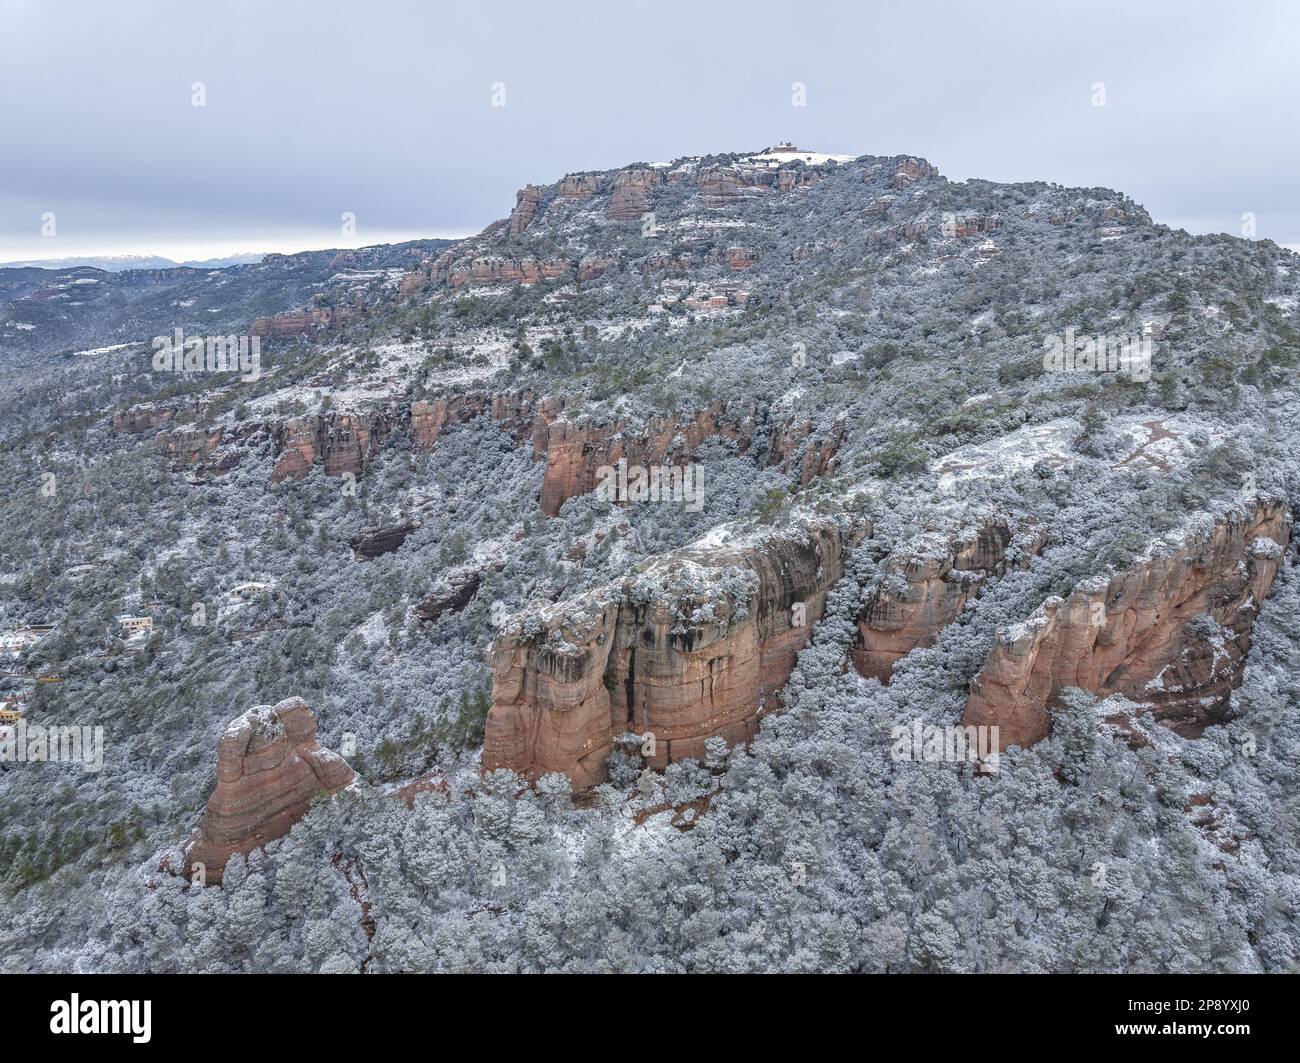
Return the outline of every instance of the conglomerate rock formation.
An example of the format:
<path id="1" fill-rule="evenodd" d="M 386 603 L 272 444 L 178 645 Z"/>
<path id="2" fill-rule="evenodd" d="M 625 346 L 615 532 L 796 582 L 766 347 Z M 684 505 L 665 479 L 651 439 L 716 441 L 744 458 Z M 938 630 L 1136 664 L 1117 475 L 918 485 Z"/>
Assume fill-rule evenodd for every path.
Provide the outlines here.
<path id="1" fill-rule="evenodd" d="M 1003 746 L 1033 744 L 1049 734 L 1051 704 L 1062 689 L 1073 686 L 1098 695 L 1122 694 L 1133 702 L 1148 704 L 1151 715 L 1185 736 L 1196 736 L 1206 725 L 1223 720 L 1231 690 L 1240 684 L 1255 618 L 1270 590 L 1291 531 L 1291 520 L 1282 503 L 1261 499 L 1226 513 L 1167 552 L 1141 561 L 1122 572 L 1090 579 L 1077 586 L 1067 599 L 1049 598 L 1031 618 L 1003 633 L 973 686 L 961 723 L 968 725 L 998 725 Z"/>
<path id="2" fill-rule="evenodd" d="M 776 533 L 739 547 L 695 546 L 656 560 L 633 577 L 515 619 L 488 651 L 495 678 L 482 759 L 483 770 L 508 766 L 531 780 L 549 772 L 565 772 L 578 788 L 603 781 L 615 737 L 626 732 L 655 736 L 651 767 L 687 758 L 703 759 L 705 739 L 716 735 L 733 744 L 748 741 L 793 669 L 796 656 L 823 611 L 828 590 L 842 574 L 845 553 L 854 538 L 832 522 L 813 522 L 802 532 Z"/>
<path id="3" fill-rule="evenodd" d="M 317 744 L 315 715 L 302 698 L 289 698 L 273 706 L 261 705 L 248 710 L 229 724 L 218 743 L 217 784 L 197 830 L 184 851 L 187 876 L 196 864 L 203 864 L 207 884 L 220 884 L 227 862 L 234 853 L 246 854 L 284 836 L 305 813 L 316 794 L 336 791 L 352 783 L 355 773 L 341 757 Z"/>

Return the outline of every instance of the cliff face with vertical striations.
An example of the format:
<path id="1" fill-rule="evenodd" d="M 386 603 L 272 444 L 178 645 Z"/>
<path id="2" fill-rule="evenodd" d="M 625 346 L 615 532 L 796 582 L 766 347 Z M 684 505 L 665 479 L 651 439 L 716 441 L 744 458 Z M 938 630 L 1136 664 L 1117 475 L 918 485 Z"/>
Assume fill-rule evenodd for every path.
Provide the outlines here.
<path id="1" fill-rule="evenodd" d="M 1205 726 L 1225 719 L 1231 690 L 1240 684 L 1255 617 L 1270 590 L 1291 531 L 1290 519 L 1281 503 L 1261 500 L 1220 516 L 1209 529 L 1193 534 L 1166 554 L 1141 561 L 1124 572 L 1084 581 L 1065 599 L 1049 598 L 1027 622 L 1000 634 L 989 659 L 974 682 L 962 720 L 965 725 L 999 725 L 1003 745 L 1029 745 L 1049 735 L 1052 703 L 1063 688 L 1076 687 L 1098 695 L 1120 694 L 1147 707 L 1152 717 L 1186 736 L 1198 735 Z"/>
<path id="2" fill-rule="evenodd" d="M 278 455 L 271 477 L 273 484 L 288 478 L 304 477 L 317 459 L 323 462 L 325 475 L 340 476 L 348 473 L 359 477 L 366 463 L 371 459 L 394 426 L 395 415 L 389 410 L 376 410 L 361 414 L 342 413 L 295 418 L 276 426 L 274 437 Z"/>
<path id="3" fill-rule="evenodd" d="M 531 392 L 490 394 L 477 392 L 417 401 L 411 404 L 410 414 L 412 443 L 419 450 L 432 450 L 445 427 L 466 423 L 481 415 L 487 415 L 519 442 L 532 441 L 535 455 L 545 449 L 546 428 L 563 411 L 563 398 L 538 396 Z"/>
<path id="4" fill-rule="evenodd" d="M 218 429 L 197 429 L 182 431 L 173 431 L 159 436 L 157 440 L 159 451 L 169 460 L 174 471 L 179 471 L 191 467 L 203 467 L 224 441 L 224 432 Z"/>
<path id="5" fill-rule="evenodd" d="M 1033 523 L 991 518 L 954 536 L 933 532 L 923 534 L 894 552 L 884 562 L 882 579 L 870 594 L 858 617 L 858 638 L 850 657 L 860 674 L 888 683 L 896 662 L 917 647 L 929 644 L 940 630 L 955 619 L 969 600 L 978 595 L 989 580 L 998 578 L 1013 568 L 1026 567 L 1045 544 L 1043 530 Z"/>
<path id="6" fill-rule="evenodd" d="M 334 307 L 320 307 L 287 311 L 268 316 L 256 318 L 249 328 L 249 335 L 274 339 L 295 337 L 306 334 L 312 335 L 340 328 L 359 317 L 359 310 L 353 306 L 341 305 Z"/>
<path id="7" fill-rule="evenodd" d="M 255 706 L 230 723 L 218 743 L 217 784 L 196 833 L 185 848 L 185 875 L 190 878 L 194 863 L 204 864 L 207 884 L 220 884 L 225 866 L 234 853 L 246 854 L 284 835 L 304 815 L 316 794 L 336 791 L 350 784 L 355 774 L 342 758 L 317 744 L 315 714 L 301 698 L 289 698 L 273 706 Z"/>
<path id="8" fill-rule="evenodd" d="M 545 186 L 529 185 L 517 193 L 516 207 L 512 212 L 509 219 L 509 231 L 512 236 L 516 236 L 523 232 L 531 223 L 536 213 L 538 207 L 546 191 Z"/>
<path id="9" fill-rule="evenodd" d="M 271 483 L 306 477 L 315 464 L 323 465 L 326 476 L 361 475 L 391 439 L 406 433 L 416 451 L 431 451 L 444 430 L 485 415 L 519 444 L 530 444 L 534 458 L 547 461 L 539 505 L 543 514 L 554 517 L 567 499 L 592 491 L 599 481 L 598 470 L 626 459 L 630 465 L 684 464 L 707 439 L 735 440 L 741 454 L 748 451 L 755 426 L 753 409 L 731 412 L 717 402 L 691 415 L 662 416 L 634 425 L 624 418 L 605 421 L 564 419 L 565 398 L 526 391 L 472 391 L 403 403 L 389 403 L 362 412 L 307 415 L 274 422 L 248 422 L 242 426 L 159 433 L 156 444 L 177 471 L 187 468 L 227 470 L 239 459 L 231 444 L 270 441 L 274 460 Z M 813 435 L 809 421 L 779 425 L 772 433 L 768 464 L 792 469 L 798 460 L 801 485 L 835 470 L 835 457 L 845 438 L 844 423 L 838 421 L 827 436 Z M 137 419 L 123 415 L 120 425 L 148 423 L 143 413 Z"/>
<path id="10" fill-rule="evenodd" d="M 734 744 L 747 741 L 789 677 L 797 655 L 823 611 L 827 592 L 843 572 L 844 554 L 852 544 L 835 524 L 814 522 L 802 533 L 776 534 L 738 548 L 692 547 L 655 561 L 629 579 L 523 616 L 511 624 L 488 651 L 495 678 L 482 759 L 483 770 L 508 767 L 533 780 L 548 772 L 565 772 L 578 788 L 602 782 L 615 737 L 624 732 L 655 735 L 653 766 L 704 755 L 704 741 L 715 734 Z"/>
<path id="11" fill-rule="evenodd" d="M 602 466 L 614 467 L 623 459 L 631 466 L 679 465 L 689 461 L 707 439 L 733 440 L 742 454 L 749 450 L 755 429 L 754 410 L 732 411 L 717 402 L 689 417 L 658 417 L 635 429 L 623 420 L 602 423 L 558 418 L 548 424 L 543 445 L 547 462 L 540 502 L 542 513 L 555 517 L 566 500 L 592 491 L 600 481 L 598 472 Z M 801 486 L 835 470 L 835 457 L 845 438 L 844 422 L 837 422 L 827 438 L 812 435 L 811 424 L 804 422 L 797 426 L 781 425 L 772 434 L 767 464 L 789 470 L 798 458 Z"/>
<path id="12" fill-rule="evenodd" d="M 620 171 L 614 177 L 612 195 L 607 210 L 607 215 L 611 220 L 626 221 L 638 220 L 648 210 L 650 199 L 650 189 L 664 182 L 664 175 L 657 170 L 629 169 Z"/>
<path id="13" fill-rule="evenodd" d="M 550 517 L 558 514 L 563 503 L 572 497 L 592 491 L 599 481 L 598 470 L 603 466 L 614 466 L 621 460 L 644 466 L 679 463 L 687 460 L 707 438 L 737 439 L 742 452 L 747 449 L 753 428 L 752 419 L 728 417 L 721 405 L 716 403 L 689 418 L 665 417 L 652 419 L 646 426 L 633 430 L 623 421 L 600 423 L 578 423 L 560 418 L 548 426 L 545 445 L 547 462 L 540 502 L 542 512 Z"/>

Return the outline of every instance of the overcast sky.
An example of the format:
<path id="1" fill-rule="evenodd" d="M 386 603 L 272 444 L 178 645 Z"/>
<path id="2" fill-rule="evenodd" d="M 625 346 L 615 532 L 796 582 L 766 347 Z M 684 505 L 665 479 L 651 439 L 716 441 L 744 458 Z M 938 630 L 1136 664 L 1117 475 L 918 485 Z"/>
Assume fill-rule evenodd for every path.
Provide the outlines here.
<path id="1" fill-rule="evenodd" d="M 143 252 L 184 258 L 252 251 L 348 246 L 421 236 L 469 234 L 510 211 L 516 188 L 577 171 L 712 152 L 758 149 L 784 139 L 827 153 L 921 154 L 952 179 L 1041 180 L 1122 189 L 1170 226 L 1240 235 L 1244 212 L 1255 215 L 1258 235 L 1300 248 L 1300 61 L 1300 2 L 973 2 L 951 3 L 788 0 L 398 2 L 394 0 L 156 3 L 145 0 L 0 0 L 0 260 Z M 345 211 L 356 217 L 355 236 L 341 231 Z M 805 86 L 805 106 L 792 105 L 796 81 Z M 54 237 L 41 235 L 46 213 L 54 214 Z M 493 106 L 494 83 L 504 86 L 504 106 Z"/>

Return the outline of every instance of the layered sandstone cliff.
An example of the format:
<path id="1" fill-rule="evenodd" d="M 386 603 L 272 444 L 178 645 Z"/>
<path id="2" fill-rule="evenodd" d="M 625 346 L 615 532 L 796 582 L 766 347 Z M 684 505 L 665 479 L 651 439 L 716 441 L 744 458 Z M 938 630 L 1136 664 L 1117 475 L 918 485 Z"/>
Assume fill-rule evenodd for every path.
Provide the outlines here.
<path id="1" fill-rule="evenodd" d="M 175 407 L 136 406 L 114 414 L 111 423 L 112 431 L 121 433 L 139 433 L 155 429 L 174 420 L 178 412 Z"/>
<path id="2" fill-rule="evenodd" d="M 1046 542 L 1044 532 L 1036 523 L 992 517 L 954 535 L 937 532 L 926 532 L 894 551 L 884 562 L 882 578 L 870 593 L 858 617 L 858 638 L 850 656 L 859 673 L 887 683 L 898 660 L 919 646 L 928 645 L 989 582 L 1016 568 L 1025 568 Z"/>
<path id="3" fill-rule="evenodd" d="M 354 772 L 340 756 L 317 745 L 315 714 L 301 698 L 289 698 L 273 706 L 255 706 L 229 724 L 218 743 L 217 782 L 197 831 L 185 848 L 185 875 L 193 878 L 194 864 L 203 864 L 207 884 L 220 884 L 226 864 L 234 853 L 246 854 L 284 835 L 302 817 L 317 794 L 337 791 L 353 782 Z"/>
<path id="4" fill-rule="evenodd" d="M 174 431 L 156 437 L 159 451 L 171 462 L 172 471 L 180 471 L 189 467 L 204 468 L 225 441 L 225 434 L 221 428 Z"/>
<path id="5" fill-rule="evenodd" d="M 529 226 L 536 214 L 538 207 L 547 191 L 545 186 L 529 185 L 517 193 L 516 207 L 512 212 L 509 219 L 509 231 L 512 236 L 519 235 Z"/>
<path id="6" fill-rule="evenodd" d="M 329 476 L 359 475 L 392 430 L 399 416 L 392 411 L 381 409 L 357 414 L 339 413 L 295 418 L 277 425 L 273 434 L 278 455 L 271 477 L 273 483 L 278 483 L 287 478 L 304 476 L 317 459 L 323 461 L 325 474 Z"/>
<path id="7" fill-rule="evenodd" d="M 443 430 L 450 425 L 465 424 L 479 416 L 488 416 L 519 442 L 533 441 L 535 451 L 545 447 L 545 429 L 563 407 L 563 401 L 526 392 L 493 394 L 474 392 L 381 407 L 362 413 L 333 413 L 295 418 L 274 426 L 271 433 L 276 456 L 271 482 L 306 476 L 313 465 L 320 461 L 327 476 L 359 475 L 393 434 L 409 430 L 412 445 L 419 451 L 432 450 Z"/>
<path id="8" fill-rule="evenodd" d="M 624 460 L 631 466 L 678 466 L 690 461 L 706 439 L 733 440 L 741 454 L 749 450 L 757 421 L 754 409 L 730 410 L 717 402 L 692 414 L 665 415 L 634 424 L 628 418 L 571 420 L 564 417 L 565 398 L 526 391 L 512 392 L 473 391 L 404 403 L 392 402 L 357 412 L 333 412 L 265 422 L 251 421 L 229 427 L 159 433 L 156 444 L 176 469 L 223 473 L 239 460 L 241 447 L 268 441 L 274 458 L 271 483 L 306 477 L 314 465 L 323 465 L 325 476 L 361 475 L 389 441 L 406 436 L 416 451 L 431 451 L 446 428 L 486 416 L 521 445 L 531 445 L 533 458 L 546 461 L 539 506 L 544 515 L 556 516 L 567 499 L 591 492 L 601 480 L 600 470 Z M 798 467 L 800 486 L 835 470 L 835 459 L 846 435 L 843 421 L 818 434 L 807 419 L 777 424 L 771 433 L 766 463 L 788 469 Z"/>
<path id="9" fill-rule="evenodd" d="M 359 310 L 354 306 L 342 305 L 335 307 L 322 307 L 298 309 L 257 318 L 250 327 L 249 335 L 274 339 L 296 337 L 302 335 L 312 335 L 340 328 L 359 316 Z"/>
<path id="10" fill-rule="evenodd" d="M 1028 621 L 1002 633 L 973 687 L 961 722 L 966 725 L 999 725 L 1002 745 L 1030 745 L 1049 734 L 1051 706 L 1064 687 L 1077 687 L 1100 696 L 1119 694 L 1146 707 L 1152 717 L 1186 736 L 1196 736 L 1208 724 L 1224 720 L 1231 692 L 1240 683 L 1256 614 L 1271 587 L 1291 532 L 1290 518 L 1280 502 L 1256 501 L 1222 515 L 1208 529 L 1192 534 L 1171 551 L 1141 561 L 1125 571 L 1084 581 L 1065 599 L 1050 597 Z"/>
<path id="11" fill-rule="evenodd" d="M 648 209 L 650 200 L 650 189 L 664 182 L 664 175 L 659 170 L 629 169 L 615 173 L 612 194 L 606 215 L 612 220 L 627 221 L 639 220 Z"/>
<path id="12" fill-rule="evenodd" d="M 738 548 L 696 546 L 656 560 L 625 580 L 523 615 L 507 627 L 488 652 L 495 678 L 482 759 L 484 771 L 508 766 L 531 780 L 549 772 L 565 772 L 578 788 L 602 782 L 615 737 L 625 732 L 655 736 L 651 766 L 704 755 L 704 740 L 716 734 L 732 744 L 747 741 L 789 677 L 797 655 L 823 611 L 828 590 L 840 576 L 849 543 L 838 525 L 818 522 L 797 533 L 774 534 Z"/>
<path id="13" fill-rule="evenodd" d="M 553 280 L 565 277 L 573 270 L 573 263 L 563 259 L 552 259 L 540 260 L 529 257 L 516 258 L 493 256 L 484 256 L 473 259 L 468 265 L 451 268 L 446 274 L 447 283 L 454 289 L 469 285 L 510 284 L 534 284 L 543 280 Z"/>
<path id="14" fill-rule="evenodd" d="M 654 418 L 646 425 L 633 429 L 624 420 L 602 423 L 580 422 L 558 419 L 548 425 L 544 445 L 547 461 L 540 501 L 543 514 L 554 517 L 569 498 L 591 492 L 600 480 L 599 469 L 625 461 L 630 465 L 650 466 L 685 462 L 707 438 L 737 439 L 742 453 L 748 448 L 754 421 L 748 416 L 736 417 L 728 415 L 721 405 L 716 403 L 688 418 L 674 416 Z"/>
<path id="15" fill-rule="evenodd" d="M 519 443 L 532 441 L 535 456 L 546 448 L 546 427 L 559 416 L 564 406 L 564 398 L 542 396 L 528 390 L 527 392 L 490 394 L 485 392 L 476 392 L 415 401 L 410 407 L 411 439 L 417 450 L 432 450 L 445 427 L 471 422 L 476 417 L 486 415 Z"/>

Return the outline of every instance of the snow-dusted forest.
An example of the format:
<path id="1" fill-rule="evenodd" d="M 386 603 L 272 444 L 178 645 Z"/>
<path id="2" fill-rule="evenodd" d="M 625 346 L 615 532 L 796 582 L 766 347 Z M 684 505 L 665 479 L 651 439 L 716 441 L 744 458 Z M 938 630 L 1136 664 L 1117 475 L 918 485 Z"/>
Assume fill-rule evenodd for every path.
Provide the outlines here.
<path id="1" fill-rule="evenodd" d="M 1170 230 L 1121 193 L 1037 183 L 951 182 L 915 157 L 768 158 L 749 152 L 642 165 L 534 188 L 508 219 L 459 244 L 431 243 L 418 258 L 381 249 L 311 274 L 293 294 L 325 316 L 304 328 L 268 317 L 260 379 L 157 371 L 149 341 L 162 320 L 201 336 L 199 312 L 122 293 L 102 337 L 43 310 L 17 349 L 1 340 L 0 628 L 40 634 L 7 655 L 3 686 L 30 725 L 103 727 L 103 770 L 56 762 L 0 763 L 0 966 L 11 971 L 873 971 L 1289 971 L 1299 961 L 1300 575 L 1294 543 L 1271 547 L 1278 569 L 1264 601 L 1250 601 L 1249 652 L 1207 727 L 1174 730 L 1139 697 L 1063 684 L 1044 741 L 1002 750 L 997 767 L 899 758 L 898 728 L 955 725 L 996 644 L 1050 599 L 1178 553 L 1269 499 L 1299 514 L 1300 258 L 1272 243 Z M 747 746 L 709 737 L 706 757 L 653 766 L 624 738 L 595 786 L 575 788 L 563 773 L 481 769 L 494 688 L 488 648 L 541 609 L 564 609 L 686 547 L 716 551 L 804 529 L 812 519 L 832 523 L 852 545 L 789 675 Z M 217 782 L 217 740 L 245 710 L 298 696 L 314 710 L 321 746 L 344 753 L 356 781 L 316 800 L 285 836 L 230 859 L 219 887 L 176 872 Z M 882 681 L 849 666 L 867 603 L 906 589 L 928 543 L 994 519 L 1034 523 L 1043 546 L 989 580 Z M 612 441 L 700 469 L 703 506 L 604 498 L 558 467 L 562 427 L 578 467 Z M 1150 372 L 1051 369 L 1044 355 L 1065 333 L 1148 343 Z M 209 272 L 234 283 L 223 321 L 295 311 L 266 304 L 255 264 Z M 354 475 L 321 453 L 370 418 Z M 365 559 L 354 546 L 369 530 L 411 525 L 394 548 Z M 421 603 L 447 597 L 470 573 L 476 590 L 428 620 Z M 425 432 L 420 411 L 445 399 L 466 411 Z M 1221 646 L 1221 624 L 1202 611 L 1186 636 Z M 22 322 L 29 298 L 14 289 L 0 316 Z M 737 629 L 757 603 L 736 576 Z M 149 617 L 150 630 L 128 636 L 121 617 Z"/>

